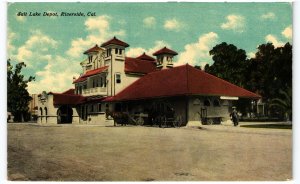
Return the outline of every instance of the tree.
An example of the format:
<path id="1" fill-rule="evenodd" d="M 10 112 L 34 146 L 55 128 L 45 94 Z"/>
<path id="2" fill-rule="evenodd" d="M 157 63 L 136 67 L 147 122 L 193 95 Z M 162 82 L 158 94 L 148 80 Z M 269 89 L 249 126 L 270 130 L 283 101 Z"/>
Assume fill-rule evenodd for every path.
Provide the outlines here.
<path id="1" fill-rule="evenodd" d="M 208 53 L 211 55 L 214 62 L 211 66 L 207 65 L 204 67 L 205 71 L 225 80 L 226 80 L 232 83 L 243 87 L 246 59 L 247 58 L 246 53 L 244 50 L 238 48 L 232 44 L 228 44 L 225 42 L 222 43 L 217 45 Z"/>
<path id="2" fill-rule="evenodd" d="M 278 98 L 280 93 L 278 92 L 281 90 L 285 91 L 290 88 L 292 88 L 292 46 L 287 42 L 283 47 L 279 47 L 275 48 L 272 43 L 266 43 L 268 44 L 263 44 L 258 47 L 258 50 L 254 58 L 251 58 L 247 63 L 246 70 L 248 71 L 246 76 L 245 85 L 246 88 L 252 91 L 256 91 L 265 98 L 265 102 L 274 98 Z"/>
<path id="3" fill-rule="evenodd" d="M 275 107 L 273 108 L 278 108 L 283 112 L 286 119 L 287 120 L 292 120 L 292 90 L 293 89 L 289 88 L 286 91 L 280 90 L 279 93 L 281 95 L 280 98 L 276 98 L 272 99 L 270 104 L 270 108 Z"/>
<path id="4" fill-rule="evenodd" d="M 279 105 L 272 105 L 276 101 L 278 103 L 280 99 L 288 104 L 287 98 L 282 97 L 282 93 L 289 94 L 289 89 L 292 89 L 292 46 L 288 42 L 284 46 L 275 48 L 272 43 L 262 44 L 258 46 L 257 51 L 254 58 L 248 59 L 247 60 L 245 51 L 236 47 L 236 46 L 224 42 L 217 45 L 209 52 L 214 62 L 211 66 L 205 65 L 204 69 L 205 71 L 221 78 L 246 89 L 259 94 L 262 96 L 263 100 L 266 104 L 266 110 L 276 109 L 275 110 L 281 109 L 281 111 L 289 111 L 288 108 L 279 108 Z M 249 100 L 239 100 L 236 105 L 245 112 L 247 112 L 247 107 L 249 104 Z"/>
<path id="5" fill-rule="evenodd" d="M 24 75 L 21 74 L 22 68 L 26 66 L 24 62 L 18 63 L 16 64 L 15 69 L 11 64 L 9 58 L 7 61 L 7 110 L 12 113 L 14 117 L 14 121 L 19 121 L 23 122 L 25 114 L 27 114 L 29 109 L 28 105 L 30 100 L 32 99 L 29 94 L 26 88 L 27 88 L 27 84 L 32 81 L 35 80 L 35 77 L 31 76 L 27 79 L 24 79 Z"/>

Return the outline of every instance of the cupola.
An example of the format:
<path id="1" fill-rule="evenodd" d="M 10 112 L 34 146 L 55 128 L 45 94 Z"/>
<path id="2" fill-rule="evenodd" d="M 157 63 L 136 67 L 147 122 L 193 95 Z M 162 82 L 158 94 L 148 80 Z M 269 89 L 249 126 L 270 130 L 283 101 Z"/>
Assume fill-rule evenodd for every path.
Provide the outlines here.
<path id="1" fill-rule="evenodd" d="M 178 53 L 166 47 L 163 48 L 159 50 L 152 54 L 157 57 L 157 68 L 161 69 L 172 68 L 173 66 L 173 57 L 177 55 L 178 55 Z"/>

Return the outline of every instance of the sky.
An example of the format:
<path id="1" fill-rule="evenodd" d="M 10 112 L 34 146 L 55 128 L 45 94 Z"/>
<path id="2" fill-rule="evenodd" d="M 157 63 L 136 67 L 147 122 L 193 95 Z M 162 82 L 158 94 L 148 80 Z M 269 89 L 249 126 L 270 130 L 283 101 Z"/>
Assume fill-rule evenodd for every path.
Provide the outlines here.
<path id="1" fill-rule="evenodd" d="M 215 45 L 226 42 L 246 51 L 248 57 L 254 57 L 258 45 L 270 42 L 276 47 L 282 46 L 288 42 L 292 43 L 292 13 L 293 7 L 291 3 L 183 3 L 161 3 L 8 3 L 7 8 L 7 58 L 10 58 L 12 63 L 23 62 L 28 66 L 22 71 L 25 76 L 31 75 L 36 77 L 36 81 L 30 83 L 28 89 L 30 93 L 40 93 L 44 91 L 61 92 L 73 87 L 72 83 L 73 77 L 78 77 L 82 71 L 79 63 L 87 57 L 82 53 L 96 44 L 100 45 L 114 36 L 124 41 L 130 45 L 126 50 L 126 55 L 132 57 L 138 56 L 144 52 L 150 55 L 165 46 L 179 53 L 174 59 L 175 66 L 186 64 L 202 66 L 213 63 L 209 52 Z M 86 16 L 60 16 L 61 12 L 67 12 L 71 13 L 81 12 Z M 58 16 L 43 16 L 44 12 L 58 14 Z M 42 14 L 41 16 L 29 16 L 29 12 Z M 27 12 L 27 16 L 18 16 L 19 12 Z M 88 11 L 92 16 L 88 17 Z"/>

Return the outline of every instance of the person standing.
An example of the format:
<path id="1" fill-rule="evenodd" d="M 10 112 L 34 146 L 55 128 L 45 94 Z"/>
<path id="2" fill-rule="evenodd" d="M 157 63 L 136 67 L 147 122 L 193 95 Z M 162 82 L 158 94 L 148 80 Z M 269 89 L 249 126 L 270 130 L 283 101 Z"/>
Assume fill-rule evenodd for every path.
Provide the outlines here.
<path id="1" fill-rule="evenodd" d="M 234 126 L 237 126 L 239 123 L 238 114 L 235 107 L 231 107 L 233 108 L 233 110 L 230 115 L 231 119 L 233 122 Z"/>

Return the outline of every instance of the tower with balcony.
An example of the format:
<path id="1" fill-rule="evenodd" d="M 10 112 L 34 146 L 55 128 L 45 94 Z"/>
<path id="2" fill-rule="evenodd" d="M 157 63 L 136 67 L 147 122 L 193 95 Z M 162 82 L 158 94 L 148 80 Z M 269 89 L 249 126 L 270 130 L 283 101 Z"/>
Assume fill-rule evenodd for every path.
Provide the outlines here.
<path id="1" fill-rule="evenodd" d="M 84 54 L 87 55 L 87 58 L 79 64 L 81 65 L 83 70 L 83 74 L 77 79 L 72 82 L 75 84 L 75 94 L 80 94 L 84 96 L 106 96 L 107 94 L 106 86 L 107 68 L 105 65 L 104 59 L 105 53 L 105 49 L 100 47 L 97 45 L 85 51 Z"/>
<path id="2" fill-rule="evenodd" d="M 106 50 L 104 59 L 105 63 L 108 67 L 107 72 L 107 95 L 109 96 L 113 96 L 126 87 L 126 85 L 125 80 L 122 80 L 126 77 L 124 72 L 125 64 L 125 49 L 130 45 L 120 40 L 115 37 L 113 37 L 113 38 L 106 42 L 101 45 Z"/>

